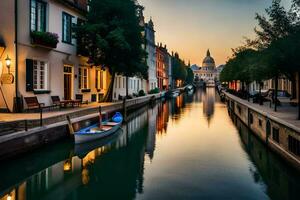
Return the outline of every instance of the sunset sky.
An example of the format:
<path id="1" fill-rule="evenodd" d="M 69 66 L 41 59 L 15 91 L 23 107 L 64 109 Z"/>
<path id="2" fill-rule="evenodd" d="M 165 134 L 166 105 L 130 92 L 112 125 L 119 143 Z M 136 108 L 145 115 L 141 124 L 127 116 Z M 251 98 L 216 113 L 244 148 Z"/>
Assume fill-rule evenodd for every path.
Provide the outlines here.
<path id="1" fill-rule="evenodd" d="M 206 54 L 207 49 L 209 48 L 218 65 L 225 63 L 228 57 L 231 56 L 231 48 L 237 47 L 243 43 L 243 37 L 254 37 L 253 29 L 257 24 L 254 18 L 256 12 L 260 13 L 264 13 L 264 9 L 271 5 L 272 0 L 138 0 L 141 5 L 145 6 L 145 15 L 147 22 L 151 15 L 155 25 L 156 35 L 156 43 L 161 42 L 167 45 L 170 51 L 177 51 L 186 61 L 190 60 L 192 64 L 202 65 L 202 61 Z M 288 7 L 290 0 L 283 0 L 283 4 Z"/>

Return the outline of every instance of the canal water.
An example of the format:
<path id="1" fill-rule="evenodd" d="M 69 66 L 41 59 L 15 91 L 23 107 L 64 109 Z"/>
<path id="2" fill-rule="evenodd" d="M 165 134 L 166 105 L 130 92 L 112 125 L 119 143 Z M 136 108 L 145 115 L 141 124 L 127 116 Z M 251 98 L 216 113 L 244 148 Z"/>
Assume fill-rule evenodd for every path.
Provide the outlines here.
<path id="1" fill-rule="evenodd" d="M 230 116 L 224 104 L 220 102 L 218 96 L 212 87 L 203 91 L 201 89 L 192 95 L 185 94 L 169 101 L 163 101 L 151 107 L 146 107 L 136 111 L 129 116 L 129 122 L 123 126 L 122 130 L 112 137 L 95 143 L 74 147 L 72 141 L 65 141 L 55 145 L 50 145 L 17 159 L 0 163 L 0 199 L 7 200 L 53 200 L 68 199 L 72 200 L 91 199 L 129 199 L 223 199 L 279 199 L 299 199 L 300 189 L 300 174 L 264 146 L 235 116 Z"/>

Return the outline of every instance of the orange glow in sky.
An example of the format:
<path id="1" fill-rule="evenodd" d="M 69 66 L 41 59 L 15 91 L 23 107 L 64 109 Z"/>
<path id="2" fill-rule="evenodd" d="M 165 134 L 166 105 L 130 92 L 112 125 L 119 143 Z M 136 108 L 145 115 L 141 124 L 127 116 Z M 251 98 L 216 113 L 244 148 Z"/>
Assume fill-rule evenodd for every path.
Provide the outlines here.
<path id="1" fill-rule="evenodd" d="M 166 45 L 170 51 L 177 51 L 182 58 L 187 62 L 190 60 L 192 64 L 202 65 L 202 61 L 206 54 L 207 49 L 210 49 L 212 55 L 215 59 L 217 65 L 224 64 L 228 58 L 232 55 L 231 49 L 242 45 L 245 37 L 254 37 L 253 29 L 257 24 L 254 18 L 256 12 L 264 15 L 264 9 L 271 5 L 272 0 L 138 0 L 140 4 L 145 7 L 145 16 L 147 22 L 152 17 L 155 26 L 156 34 L 156 43 L 161 42 Z M 291 0 L 283 0 L 283 5 L 288 5 Z"/>

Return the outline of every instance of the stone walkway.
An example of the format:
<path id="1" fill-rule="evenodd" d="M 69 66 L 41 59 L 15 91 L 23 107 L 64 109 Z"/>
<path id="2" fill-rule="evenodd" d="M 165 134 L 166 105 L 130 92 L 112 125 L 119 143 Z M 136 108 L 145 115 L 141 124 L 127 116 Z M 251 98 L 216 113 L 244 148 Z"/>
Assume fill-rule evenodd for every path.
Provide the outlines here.
<path id="1" fill-rule="evenodd" d="M 116 102 L 114 103 L 93 103 L 86 105 L 82 105 L 81 107 L 75 108 L 71 108 L 59 109 L 57 108 L 49 111 L 48 109 L 44 110 L 43 113 L 43 119 L 44 119 L 61 116 L 61 115 L 65 115 L 73 113 L 80 111 L 83 111 L 88 109 L 97 108 L 100 106 L 106 107 L 109 106 L 116 104 L 120 104 L 122 102 Z M 0 123 L 11 122 L 15 121 L 30 120 L 39 120 L 40 118 L 40 113 L 38 112 L 34 112 L 36 113 L 0 113 Z"/>
<path id="2" fill-rule="evenodd" d="M 288 104 L 283 104 L 282 106 L 278 106 L 277 112 L 274 111 L 274 104 L 272 104 L 272 108 L 270 108 L 270 104 L 269 102 L 265 102 L 264 105 L 262 105 L 256 104 L 251 102 L 253 101 L 248 102 L 247 100 L 244 100 L 232 95 L 227 93 L 230 97 L 237 99 L 244 104 L 263 112 L 268 113 L 268 114 L 288 123 L 300 128 L 300 120 L 296 119 L 298 118 L 298 108 L 299 107 L 295 106 L 294 107 Z"/>

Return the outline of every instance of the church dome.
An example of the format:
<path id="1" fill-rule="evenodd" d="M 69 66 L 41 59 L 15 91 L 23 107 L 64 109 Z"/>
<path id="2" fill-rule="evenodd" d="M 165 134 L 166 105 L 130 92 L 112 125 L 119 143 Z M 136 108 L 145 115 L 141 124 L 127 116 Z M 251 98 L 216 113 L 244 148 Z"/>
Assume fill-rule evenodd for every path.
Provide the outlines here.
<path id="1" fill-rule="evenodd" d="M 215 62 L 214 58 L 212 58 L 209 50 L 207 52 L 207 56 L 204 58 L 203 63 L 203 67 L 215 67 Z"/>

